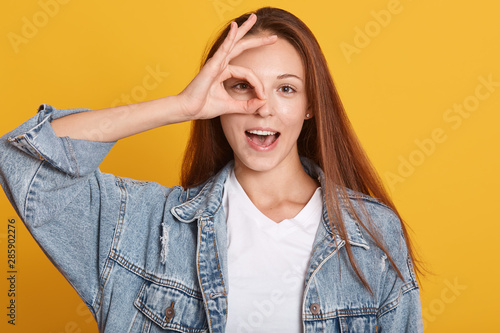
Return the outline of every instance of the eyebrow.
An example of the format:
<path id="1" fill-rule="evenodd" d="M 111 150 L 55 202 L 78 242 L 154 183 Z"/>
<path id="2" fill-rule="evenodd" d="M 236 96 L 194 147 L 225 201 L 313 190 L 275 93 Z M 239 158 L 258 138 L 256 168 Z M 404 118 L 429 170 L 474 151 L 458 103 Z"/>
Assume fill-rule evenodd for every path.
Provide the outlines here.
<path id="1" fill-rule="evenodd" d="M 298 76 L 293 74 L 282 74 L 277 76 L 277 79 L 285 79 L 290 77 L 294 77 L 300 80 L 301 80 L 303 79 Z"/>

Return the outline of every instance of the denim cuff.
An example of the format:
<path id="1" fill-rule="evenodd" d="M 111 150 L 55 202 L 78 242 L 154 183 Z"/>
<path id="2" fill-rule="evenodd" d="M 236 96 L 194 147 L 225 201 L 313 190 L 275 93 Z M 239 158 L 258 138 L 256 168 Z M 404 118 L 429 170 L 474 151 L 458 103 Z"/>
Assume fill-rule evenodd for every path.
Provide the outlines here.
<path id="1" fill-rule="evenodd" d="M 32 124 L 29 130 L 13 137 L 9 137 L 8 141 L 19 149 L 32 156 L 38 159 L 46 161 L 54 167 L 67 174 L 76 177 L 86 176 L 96 170 L 106 155 L 116 142 L 102 142 L 74 139 L 67 137 L 58 137 L 53 130 L 50 124 L 52 120 L 71 114 L 88 111 L 91 109 L 57 109 L 47 104 L 43 104 L 39 106 L 37 115 L 29 120 Z"/>

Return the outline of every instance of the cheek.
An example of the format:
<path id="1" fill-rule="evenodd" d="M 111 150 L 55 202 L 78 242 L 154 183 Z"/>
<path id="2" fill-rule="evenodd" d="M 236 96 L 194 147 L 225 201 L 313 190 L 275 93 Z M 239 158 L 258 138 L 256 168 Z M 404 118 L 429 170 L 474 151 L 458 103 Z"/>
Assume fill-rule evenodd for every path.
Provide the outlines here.
<path id="1" fill-rule="evenodd" d="M 283 124 L 288 128 L 294 128 L 298 127 L 301 128 L 304 120 L 306 109 L 305 111 L 305 106 L 290 103 L 281 106 L 279 113 L 280 113 Z"/>
<path id="2" fill-rule="evenodd" d="M 238 124 L 238 120 L 236 116 L 237 115 L 233 115 L 229 114 L 228 115 L 224 115 L 220 116 L 221 125 L 225 136 L 230 145 L 232 146 L 236 132 L 239 127 Z"/>
<path id="3" fill-rule="evenodd" d="M 223 132 L 226 138 L 229 141 L 230 132 L 229 134 L 230 127 L 226 118 L 222 116 L 220 117 L 221 125 Z"/>

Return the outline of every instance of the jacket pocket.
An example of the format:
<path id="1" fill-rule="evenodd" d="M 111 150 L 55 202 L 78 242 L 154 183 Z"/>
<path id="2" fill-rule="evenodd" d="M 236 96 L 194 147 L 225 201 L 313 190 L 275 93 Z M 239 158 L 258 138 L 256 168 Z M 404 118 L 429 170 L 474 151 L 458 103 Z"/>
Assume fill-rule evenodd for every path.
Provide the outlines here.
<path id="1" fill-rule="evenodd" d="M 159 285 L 146 280 L 143 284 L 134 304 L 140 311 L 154 323 L 164 329 L 168 329 L 180 332 L 192 333 L 207 332 L 208 327 L 205 313 L 203 300 L 199 297 L 191 295 L 180 289 L 171 286 Z"/>

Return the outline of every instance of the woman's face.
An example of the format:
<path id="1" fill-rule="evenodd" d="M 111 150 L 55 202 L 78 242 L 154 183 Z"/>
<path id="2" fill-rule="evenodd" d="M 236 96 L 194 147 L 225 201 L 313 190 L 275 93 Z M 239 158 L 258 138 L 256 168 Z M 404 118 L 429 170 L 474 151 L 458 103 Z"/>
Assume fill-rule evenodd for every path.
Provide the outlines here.
<path id="1" fill-rule="evenodd" d="M 307 100 L 306 96 L 304 67 L 298 53 L 290 43 L 280 38 L 273 44 L 247 50 L 230 62 L 231 65 L 250 68 L 262 83 L 266 97 L 266 103 L 253 114 L 227 114 L 220 117 L 223 130 L 228 141 L 233 150 L 236 166 L 250 169 L 256 171 L 267 171 L 293 163 L 299 162 L 297 142 L 307 111 Z M 254 89 L 246 80 L 231 78 L 223 83 L 227 91 L 233 98 L 240 100 L 247 100 L 256 97 Z"/>

